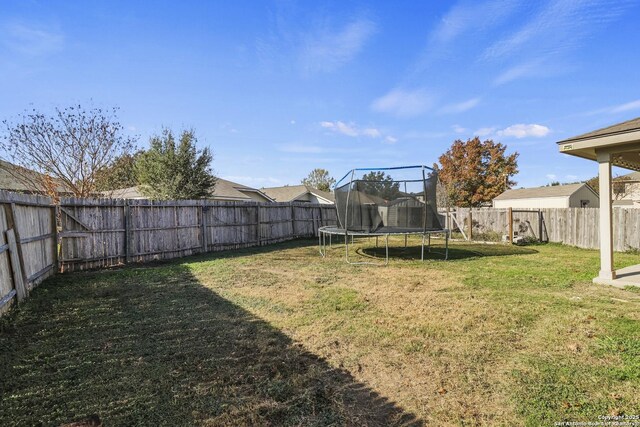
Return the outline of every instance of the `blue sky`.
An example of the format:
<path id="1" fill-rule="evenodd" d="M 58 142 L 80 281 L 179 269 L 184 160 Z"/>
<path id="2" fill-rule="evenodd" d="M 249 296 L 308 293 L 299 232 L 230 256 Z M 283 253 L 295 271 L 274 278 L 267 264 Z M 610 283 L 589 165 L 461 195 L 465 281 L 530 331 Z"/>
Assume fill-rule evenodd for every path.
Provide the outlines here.
<path id="1" fill-rule="evenodd" d="M 219 176 L 256 187 L 296 184 L 314 167 L 327 168 L 336 179 L 353 167 L 376 167 L 433 163 L 456 139 L 491 138 L 520 153 L 518 186 L 544 185 L 552 181 L 579 181 L 597 175 L 595 163 L 559 154 L 555 141 L 640 115 L 640 29 L 640 1 L 579 0 L 549 1 L 396 1 L 392 2 L 152 1 L 1 1 L 0 6 L 0 119 L 11 119 L 31 105 L 44 110 L 75 103 L 120 107 L 120 120 L 146 147 L 149 136 L 165 128 L 195 128 L 201 146 L 210 146 L 215 155 L 213 167 Z"/>

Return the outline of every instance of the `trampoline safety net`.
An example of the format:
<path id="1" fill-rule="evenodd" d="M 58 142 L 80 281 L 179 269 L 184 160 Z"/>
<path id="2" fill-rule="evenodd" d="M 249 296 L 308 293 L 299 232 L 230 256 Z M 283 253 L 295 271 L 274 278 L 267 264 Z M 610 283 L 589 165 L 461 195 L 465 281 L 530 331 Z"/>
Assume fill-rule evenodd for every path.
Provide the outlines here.
<path id="1" fill-rule="evenodd" d="M 407 167 L 368 169 L 354 169 L 345 175 L 334 187 L 335 201 L 340 227 L 349 231 L 374 233 L 402 233 L 441 230 L 443 221 L 437 210 L 436 191 L 438 180 L 437 171 L 425 166 L 405 166 Z"/>

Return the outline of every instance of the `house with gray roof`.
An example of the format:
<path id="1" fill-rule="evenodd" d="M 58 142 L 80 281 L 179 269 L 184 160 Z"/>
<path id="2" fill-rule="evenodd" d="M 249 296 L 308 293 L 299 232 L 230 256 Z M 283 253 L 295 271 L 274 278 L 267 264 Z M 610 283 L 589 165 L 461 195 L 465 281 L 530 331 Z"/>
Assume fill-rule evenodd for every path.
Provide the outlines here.
<path id="1" fill-rule="evenodd" d="M 599 196 L 590 186 L 585 183 L 571 184 L 550 186 L 531 188 L 513 189 L 507 190 L 493 199 L 493 208 L 515 208 L 526 209 L 592 207 L 598 207 L 599 203 Z"/>
<path id="2" fill-rule="evenodd" d="M 44 194 L 39 184 L 47 177 L 46 176 L 32 170 L 24 168 L 0 159 L 0 190 L 4 190 L 32 194 Z M 62 195 L 70 193 L 70 189 L 58 180 L 53 180 L 56 184 L 56 192 Z"/>
<path id="3" fill-rule="evenodd" d="M 274 202 L 272 198 L 260 190 L 220 178 L 217 178 L 212 195 L 209 199 L 215 200 L 226 201 L 257 202 Z M 138 186 L 102 192 L 102 196 L 110 198 L 135 199 L 146 199 L 147 197 L 143 195 Z"/>
<path id="4" fill-rule="evenodd" d="M 613 205 L 614 207 L 633 208 L 640 208 L 640 172 L 631 172 L 631 173 L 613 178 Z"/>
<path id="5" fill-rule="evenodd" d="M 292 186 L 287 186 L 263 188 L 260 190 L 277 202 L 300 202 L 326 204 L 335 204 L 334 194 L 319 190 L 313 187 L 305 185 L 294 185 Z"/>

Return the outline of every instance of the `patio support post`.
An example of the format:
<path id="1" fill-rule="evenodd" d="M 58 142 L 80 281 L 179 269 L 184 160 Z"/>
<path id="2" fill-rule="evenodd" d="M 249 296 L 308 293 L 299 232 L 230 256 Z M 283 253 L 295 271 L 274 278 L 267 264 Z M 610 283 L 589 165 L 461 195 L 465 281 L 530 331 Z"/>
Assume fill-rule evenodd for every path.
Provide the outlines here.
<path id="1" fill-rule="evenodd" d="M 600 257 L 601 263 L 600 267 L 599 278 L 603 279 L 612 280 L 617 277 L 613 268 L 613 232 L 612 215 L 611 154 L 607 152 L 597 152 L 597 158 L 599 170 L 600 216 L 599 232 L 600 236 Z"/>

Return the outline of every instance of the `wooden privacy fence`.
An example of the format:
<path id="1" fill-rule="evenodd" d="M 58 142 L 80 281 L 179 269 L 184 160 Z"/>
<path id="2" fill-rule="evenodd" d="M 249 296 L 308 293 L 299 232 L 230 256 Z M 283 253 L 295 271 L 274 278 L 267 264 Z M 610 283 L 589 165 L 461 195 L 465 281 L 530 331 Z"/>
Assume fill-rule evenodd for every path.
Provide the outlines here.
<path id="1" fill-rule="evenodd" d="M 543 241 L 555 242 L 590 249 L 599 249 L 599 208 L 549 208 L 536 210 L 513 210 L 513 229 L 521 235 L 534 237 L 538 239 L 541 234 Z M 626 208 L 613 208 L 613 215 L 614 251 L 640 250 L 640 209 Z M 508 209 L 486 208 L 471 209 L 473 232 L 479 234 L 490 232 L 508 235 L 509 225 Z M 468 228 L 468 221 L 469 209 L 457 208 L 456 215 L 458 222 Z"/>
<path id="2" fill-rule="evenodd" d="M 303 203 L 268 203 L 201 201 L 166 201 L 63 198 L 60 203 L 61 238 L 60 247 L 60 271 L 71 271 L 104 267 L 132 262 L 139 262 L 180 257 L 198 253 L 270 244 L 295 238 L 316 236 L 319 226 L 336 224 L 336 214 L 334 205 L 327 205 Z"/>
<path id="3" fill-rule="evenodd" d="M 11 301 L 24 299 L 36 285 L 56 271 L 57 261 L 57 230 L 55 220 L 55 208 L 50 198 L 39 196 L 32 196 L 0 191 L 0 232 L 0 314 L 4 313 L 8 308 Z"/>
<path id="4" fill-rule="evenodd" d="M 215 201 L 167 201 L 62 198 L 58 207 L 48 198 L 0 191 L 0 315 L 6 310 L 10 302 L 25 298 L 33 287 L 56 271 L 71 271 L 97 268 L 128 263 L 173 258 L 199 253 L 264 245 L 301 237 L 315 237 L 320 226 L 336 224 L 336 211 L 333 205 L 298 203 L 223 202 Z M 526 210 L 513 210 L 510 215 L 507 209 L 482 208 L 478 209 L 458 209 L 454 212 L 458 223 L 465 229 L 470 223 L 473 236 L 488 233 L 508 234 L 511 227 L 520 235 L 592 249 L 599 248 L 599 208 L 581 208 Z M 613 209 L 614 247 L 616 251 L 640 250 L 640 209 Z"/>

